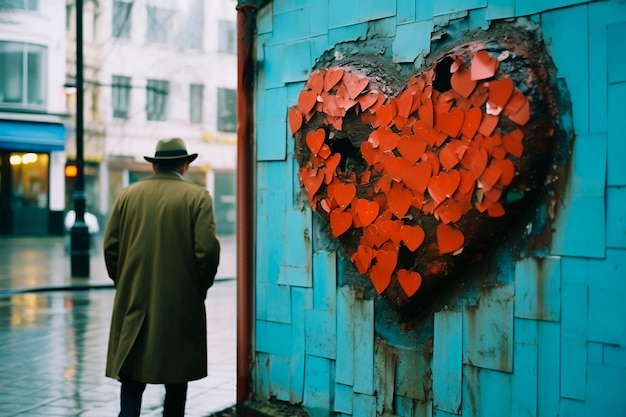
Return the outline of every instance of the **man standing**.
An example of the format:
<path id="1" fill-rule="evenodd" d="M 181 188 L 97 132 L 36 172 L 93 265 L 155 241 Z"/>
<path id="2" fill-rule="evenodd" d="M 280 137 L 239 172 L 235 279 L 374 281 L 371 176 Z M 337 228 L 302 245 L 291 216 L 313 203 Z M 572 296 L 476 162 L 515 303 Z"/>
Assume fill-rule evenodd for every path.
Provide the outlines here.
<path id="1" fill-rule="evenodd" d="M 207 345 L 205 301 L 207 291 L 213 284 L 219 261 L 220 245 L 216 235 L 212 198 L 206 189 L 184 180 L 189 164 L 197 158 L 198 154 L 188 154 L 183 139 L 176 138 L 158 141 L 154 157 L 144 157 L 153 166 L 153 175 L 129 186 L 120 193 L 112 208 L 104 237 L 104 253 L 107 270 L 116 287 L 107 357 L 106 375 L 121 381 L 121 417 L 140 415 L 142 395 L 147 383 L 165 384 L 164 417 L 184 416 L 187 391 L 187 382 L 207 376 Z"/>

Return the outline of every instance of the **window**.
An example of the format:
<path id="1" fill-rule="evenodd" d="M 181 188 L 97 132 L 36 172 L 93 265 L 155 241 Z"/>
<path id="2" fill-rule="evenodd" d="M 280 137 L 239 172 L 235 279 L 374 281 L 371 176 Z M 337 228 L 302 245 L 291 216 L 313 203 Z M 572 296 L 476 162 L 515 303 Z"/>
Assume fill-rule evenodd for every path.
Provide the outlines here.
<path id="1" fill-rule="evenodd" d="M 161 80 L 148 80 L 147 85 L 147 120 L 154 121 L 165 121 L 167 118 L 167 105 L 169 89 L 169 82 Z"/>
<path id="2" fill-rule="evenodd" d="M 218 26 L 219 33 L 218 36 L 218 51 L 223 53 L 236 54 L 236 48 L 235 23 L 231 21 L 220 20 Z"/>
<path id="3" fill-rule="evenodd" d="M 196 1 L 195 5 L 187 12 L 185 19 L 177 36 L 178 48 L 185 50 L 203 50 L 204 24 L 204 1 Z"/>
<path id="4" fill-rule="evenodd" d="M 236 132 L 236 95 L 234 89 L 222 89 L 221 87 L 218 91 L 218 119 L 217 123 L 219 131 L 226 132 Z"/>
<path id="5" fill-rule="evenodd" d="M 119 76 L 114 75 L 112 81 L 112 91 L 113 113 L 113 118 L 125 119 L 129 118 L 131 84 L 131 77 Z"/>
<path id="6" fill-rule="evenodd" d="M 174 16 L 173 11 L 156 7 L 148 6 L 147 11 L 148 20 L 147 25 L 147 41 L 150 43 L 169 44 L 173 26 L 173 18 Z"/>
<path id="7" fill-rule="evenodd" d="M 131 17 L 133 2 L 113 1 L 113 20 L 112 24 L 113 26 L 113 37 L 118 38 L 129 39 L 131 30 Z"/>
<path id="8" fill-rule="evenodd" d="M 17 9 L 30 10 L 35 11 L 39 9 L 39 0 L 0 0 L 0 6 L 11 9 Z"/>
<path id="9" fill-rule="evenodd" d="M 190 98 L 189 102 L 190 110 L 189 117 L 191 123 L 202 123 L 203 113 L 203 100 L 204 86 L 200 84 L 190 84 Z"/>
<path id="10" fill-rule="evenodd" d="M 38 45 L 16 42 L 0 41 L 0 86 L 0 104 L 17 107 L 43 109 L 46 104 L 46 47 Z"/>

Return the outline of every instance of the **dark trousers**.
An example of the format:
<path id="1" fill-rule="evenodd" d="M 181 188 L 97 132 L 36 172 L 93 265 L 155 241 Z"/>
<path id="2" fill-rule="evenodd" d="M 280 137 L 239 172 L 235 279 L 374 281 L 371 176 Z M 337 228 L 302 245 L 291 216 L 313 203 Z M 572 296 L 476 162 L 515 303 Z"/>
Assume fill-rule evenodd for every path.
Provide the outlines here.
<path id="1" fill-rule="evenodd" d="M 142 396 L 147 384 L 130 380 L 123 380 L 121 386 L 121 410 L 118 417 L 139 417 L 141 409 Z M 184 417 L 188 383 L 182 383 L 180 384 L 165 384 L 165 393 L 163 417 Z"/>

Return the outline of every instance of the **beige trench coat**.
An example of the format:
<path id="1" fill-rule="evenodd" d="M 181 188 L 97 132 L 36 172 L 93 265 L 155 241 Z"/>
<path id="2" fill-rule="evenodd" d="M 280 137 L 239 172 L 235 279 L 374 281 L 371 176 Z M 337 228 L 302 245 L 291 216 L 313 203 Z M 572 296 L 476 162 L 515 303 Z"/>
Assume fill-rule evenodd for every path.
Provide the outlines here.
<path id="1" fill-rule="evenodd" d="M 207 374 L 207 342 L 205 300 L 207 291 L 213 283 L 219 262 L 220 244 L 216 237 L 212 198 L 206 189 L 182 179 L 173 173 L 158 173 L 128 187 L 121 192 L 112 208 L 104 237 L 104 253 L 107 270 L 116 287 L 107 357 L 106 376 L 119 380 L 123 365 L 125 375 L 136 381 L 150 383 L 179 383 L 204 378 Z"/>

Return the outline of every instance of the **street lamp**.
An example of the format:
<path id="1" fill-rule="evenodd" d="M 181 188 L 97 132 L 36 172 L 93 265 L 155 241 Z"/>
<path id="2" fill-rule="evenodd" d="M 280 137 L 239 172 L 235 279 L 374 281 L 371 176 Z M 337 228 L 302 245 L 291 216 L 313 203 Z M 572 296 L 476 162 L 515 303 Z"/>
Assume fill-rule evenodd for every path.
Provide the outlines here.
<path id="1" fill-rule="evenodd" d="M 76 0 L 76 100 L 76 126 L 75 130 L 76 148 L 76 163 L 77 171 L 74 191 L 72 196 L 75 213 L 75 221 L 70 231 L 71 277 L 90 277 L 90 241 L 88 228 L 85 219 L 86 200 L 84 190 L 84 110 L 83 53 L 83 5 L 82 0 Z"/>

